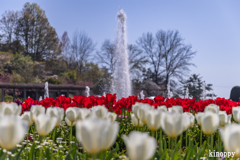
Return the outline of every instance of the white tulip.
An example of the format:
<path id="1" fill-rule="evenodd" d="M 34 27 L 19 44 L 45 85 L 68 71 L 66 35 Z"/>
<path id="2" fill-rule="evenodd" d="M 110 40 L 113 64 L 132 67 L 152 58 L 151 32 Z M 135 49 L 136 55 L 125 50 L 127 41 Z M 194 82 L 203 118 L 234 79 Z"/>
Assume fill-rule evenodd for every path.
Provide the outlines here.
<path id="1" fill-rule="evenodd" d="M 116 113 L 108 112 L 107 115 L 107 119 L 108 119 L 112 122 L 114 122 L 116 120 L 117 116 L 117 114 Z"/>
<path id="2" fill-rule="evenodd" d="M 142 103 L 139 108 L 138 111 L 139 109 L 138 113 L 139 111 L 139 117 L 138 115 L 139 119 L 143 122 L 142 123 L 146 124 L 147 122 L 147 111 L 153 109 L 149 104 L 146 104 Z"/>
<path id="3" fill-rule="evenodd" d="M 240 107 L 232 107 L 232 111 L 233 119 L 238 123 L 240 123 Z"/>
<path id="4" fill-rule="evenodd" d="M 21 115 L 21 119 L 27 121 L 30 127 L 32 125 L 33 123 L 31 116 L 32 118 L 31 113 L 32 112 L 26 111 Z"/>
<path id="5" fill-rule="evenodd" d="M 232 123 L 234 124 L 230 124 L 225 127 L 225 129 L 221 129 L 220 131 L 222 140 L 223 140 L 224 148 L 227 152 L 229 152 L 233 153 L 235 158 L 240 158 L 240 142 L 239 144 L 240 138 L 240 125 L 238 124 Z"/>
<path id="6" fill-rule="evenodd" d="M 3 116 L 10 115 L 14 115 L 19 116 L 21 114 L 22 110 L 22 106 L 17 104 L 18 103 L 10 103 L 2 102 L 0 105 L 0 114 Z"/>
<path id="7" fill-rule="evenodd" d="M 93 106 L 95 107 L 91 108 L 92 112 L 91 111 L 90 116 L 100 118 L 106 118 L 107 117 L 108 109 L 104 106 L 99 105 L 97 106 Z"/>
<path id="8" fill-rule="evenodd" d="M 57 118 L 55 117 L 51 117 L 50 115 L 46 114 L 39 114 L 36 119 L 35 126 L 36 124 L 36 129 L 39 135 L 42 136 L 47 136 L 54 128 L 57 122 Z"/>
<path id="9" fill-rule="evenodd" d="M 187 114 L 190 120 L 190 126 L 188 127 L 192 127 L 190 128 L 194 127 L 195 122 L 195 118 L 193 114 L 189 112 L 184 112 L 184 114 Z"/>
<path id="10" fill-rule="evenodd" d="M 31 114 L 32 118 L 31 116 L 33 123 L 35 123 L 36 119 L 39 114 L 44 114 L 45 112 L 45 108 L 41 105 L 32 105 L 30 110 Z"/>
<path id="11" fill-rule="evenodd" d="M 204 110 L 204 112 L 210 111 L 214 113 L 218 114 L 220 109 L 218 105 L 214 104 L 210 104 L 207 106 L 206 107 Z"/>
<path id="12" fill-rule="evenodd" d="M 116 140 L 119 129 L 119 126 L 117 122 L 112 123 L 110 120 L 101 119 L 97 118 L 88 118 L 83 121 L 78 120 L 76 123 L 76 136 L 78 140 L 79 141 L 80 141 L 83 147 L 86 151 L 87 152 L 91 154 L 96 154 L 100 152 L 101 151 L 108 149 L 113 145 Z"/>
<path id="13" fill-rule="evenodd" d="M 214 113 L 210 111 L 206 111 L 208 112 L 205 112 L 201 118 L 201 128 L 204 134 L 210 135 L 214 133 L 217 129 L 219 125 L 219 118 L 218 114 Z"/>
<path id="14" fill-rule="evenodd" d="M 161 115 L 162 111 L 158 110 L 148 110 L 147 113 L 147 123 L 146 123 L 149 129 L 153 131 L 155 131 L 159 129 L 161 125 Z"/>
<path id="15" fill-rule="evenodd" d="M 64 110 L 65 109 L 56 107 L 52 108 L 50 107 L 48 108 L 47 109 L 46 114 L 50 115 L 52 117 L 56 117 L 57 119 L 56 127 L 59 126 L 60 126 L 60 124 L 63 119 L 64 114 Z"/>
<path id="16" fill-rule="evenodd" d="M 158 106 L 157 109 L 158 110 L 165 112 L 167 112 L 167 107 L 164 105 L 160 106 Z"/>
<path id="17" fill-rule="evenodd" d="M 129 134 L 129 138 L 124 135 L 122 137 L 126 146 L 127 150 L 128 157 L 132 160 L 146 160 L 152 158 L 155 152 L 156 148 L 156 140 L 152 137 L 151 137 L 146 133 L 139 132 L 135 131 L 134 131 Z"/>
<path id="18" fill-rule="evenodd" d="M 201 127 L 201 122 L 203 121 L 201 121 L 203 114 L 204 116 L 204 112 L 199 112 L 195 114 L 195 117 L 197 121 L 197 122 Z"/>
<path id="19" fill-rule="evenodd" d="M 219 111 L 219 120 L 220 118 L 219 125 L 221 127 L 223 127 L 231 123 L 231 115 L 227 115 L 226 111 Z"/>
<path id="20" fill-rule="evenodd" d="M 0 124 L 0 144 L 1 148 L 8 150 L 11 150 L 15 148 L 17 144 L 18 144 L 24 139 L 25 135 L 25 134 L 28 130 L 28 122 L 23 120 L 21 120 L 21 118 L 17 116 L 6 116 L 2 118 L 1 117 Z"/>
<path id="21" fill-rule="evenodd" d="M 136 126 L 142 127 L 144 125 L 140 120 L 136 118 L 135 114 L 131 114 L 131 121 L 133 126 L 138 127 Z"/>
<path id="22" fill-rule="evenodd" d="M 72 126 L 77 119 L 77 113 L 79 109 L 80 108 L 74 107 L 69 107 L 68 109 L 67 107 L 66 114 L 65 120 L 66 122 L 69 126 Z"/>
<path id="23" fill-rule="evenodd" d="M 168 109 L 169 112 L 174 112 L 183 113 L 183 109 L 182 106 L 174 105 L 176 106 L 173 106 L 169 108 Z"/>
<path id="24" fill-rule="evenodd" d="M 163 112 L 162 115 L 161 122 L 161 126 L 164 132 L 170 137 L 176 137 L 180 135 L 183 131 L 184 127 L 183 129 L 183 124 L 184 124 L 186 119 L 184 115 L 177 112 Z"/>
<path id="25" fill-rule="evenodd" d="M 73 122 L 69 121 L 67 117 L 65 117 L 65 121 L 67 125 L 71 127 L 75 126 L 76 122 L 76 121 Z"/>
<path id="26" fill-rule="evenodd" d="M 82 120 L 86 119 L 89 115 L 91 111 L 89 109 L 85 108 L 79 108 L 79 110 L 77 112 L 77 120 Z"/>
<path id="27" fill-rule="evenodd" d="M 136 118 L 139 119 L 139 109 L 141 105 L 141 103 L 137 102 L 133 105 L 132 106 L 132 110 Z"/>
<path id="28" fill-rule="evenodd" d="M 191 124 L 190 115 L 189 116 L 188 112 L 186 112 L 182 114 L 183 125 L 182 123 L 183 127 L 183 131 L 185 131 L 189 128 Z"/>

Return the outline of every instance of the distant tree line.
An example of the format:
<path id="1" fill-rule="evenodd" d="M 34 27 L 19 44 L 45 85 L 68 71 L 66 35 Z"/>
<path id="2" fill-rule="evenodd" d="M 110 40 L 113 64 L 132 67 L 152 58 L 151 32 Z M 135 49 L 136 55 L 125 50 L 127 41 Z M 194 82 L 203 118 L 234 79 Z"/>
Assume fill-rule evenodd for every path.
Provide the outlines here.
<path id="1" fill-rule="evenodd" d="M 9 78 L 12 83 L 35 83 L 47 81 L 57 84 L 66 83 L 72 83 L 77 84 L 78 81 L 91 81 L 94 85 L 94 91 L 97 95 L 108 91 L 111 84 L 111 76 L 114 72 L 116 68 L 115 49 L 115 41 L 107 39 L 103 42 L 101 48 L 96 48 L 96 43 L 84 32 L 75 32 L 71 39 L 66 31 L 60 37 L 56 32 L 48 20 L 44 11 L 35 3 L 26 3 L 21 11 L 5 11 L 0 20 L 0 62 L 0 72 L 1 76 L 6 76 L 6 73 L 12 74 Z M 147 91 L 148 95 L 152 93 L 146 90 L 151 84 L 153 88 L 159 88 L 166 90 L 168 82 L 170 81 L 171 89 L 176 97 L 184 94 L 184 88 L 189 87 L 191 94 L 196 98 L 189 83 L 190 66 L 195 65 L 191 62 L 196 52 L 192 50 L 192 46 L 185 44 L 183 39 L 178 31 L 170 30 L 166 31 L 160 30 L 154 34 L 149 32 L 144 34 L 137 39 L 135 44 L 128 44 L 128 50 L 131 78 L 133 83 L 133 87 Z M 211 83 L 208 89 L 212 90 Z"/>

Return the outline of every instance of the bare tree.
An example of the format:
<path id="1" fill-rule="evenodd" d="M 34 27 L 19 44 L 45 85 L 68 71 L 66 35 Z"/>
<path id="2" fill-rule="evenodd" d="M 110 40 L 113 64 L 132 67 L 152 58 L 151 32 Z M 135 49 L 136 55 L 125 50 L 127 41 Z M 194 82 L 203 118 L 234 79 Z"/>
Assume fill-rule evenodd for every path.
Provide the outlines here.
<path id="1" fill-rule="evenodd" d="M 147 33 L 142 35 L 137 42 L 137 43 L 139 46 L 143 51 L 147 57 L 150 63 L 153 68 L 153 78 L 154 82 L 158 85 L 160 84 L 158 80 L 158 78 L 163 72 L 163 70 L 161 68 L 163 57 L 162 53 L 158 51 L 160 46 L 158 46 L 156 40 L 152 34 L 153 33 Z"/>
<path id="2" fill-rule="evenodd" d="M 110 41 L 111 40 L 105 40 L 103 44 L 102 45 L 101 50 L 96 53 L 98 57 L 98 63 L 102 63 L 105 67 L 109 69 L 111 73 L 113 73 L 115 68 L 115 65 L 116 61 L 114 53 L 115 51 L 115 43 Z M 132 44 L 128 45 L 129 62 L 131 75 L 137 74 L 137 73 L 141 72 L 147 62 L 146 56 L 143 55 L 141 50 L 135 45 L 130 45 Z"/>
<path id="3" fill-rule="evenodd" d="M 111 74 L 112 73 L 114 72 L 114 68 L 116 61 L 116 59 L 114 57 L 115 46 L 113 42 L 112 44 L 110 40 L 105 40 L 103 44 L 102 45 L 101 50 L 96 52 L 96 53 L 98 57 L 97 60 L 98 58 L 98 63 L 99 63 L 103 64 L 107 69 L 108 67 L 108 71 L 109 69 Z"/>
<path id="4" fill-rule="evenodd" d="M 92 53 L 95 49 L 96 44 L 94 44 L 92 40 L 86 33 L 82 32 L 78 33 L 77 31 L 73 37 L 72 43 L 71 45 L 71 49 L 70 62 L 73 62 L 75 68 L 78 69 L 78 70 L 81 75 L 84 65 L 90 57 Z"/>
<path id="5" fill-rule="evenodd" d="M 128 45 L 129 61 L 130 67 L 130 71 L 132 78 L 135 76 L 141 76 L 141 74 L 144 68 L 148 61 L 146 55 L 142 54 L 142 50 L 141 50 L 135 45 L 130 45 L 132 44 Z"/>
<path id="6" fill-rule="evenodd" d="M 181 37 L 178 31 L 168 31 L 166 32 L 162 30 L 161 30 L 157 32 L 155 38 L 151 33 L 147 33 L 147 35 L 143 34 L 143 35 L 137 42 L 146 55 L 148 55 L 149 61 L 153 68 L 155 77 L 154 79 L 156 84 L 163 83 L 164 83 L 165 87 L 166 87 L 169 79 L 171 78 L 175 78 L 179 80 L 182 80 L 187 74 L 189 70 L 189 66 L 193 65 L 194 67 L 194 64 L 190 62 L 196 53 L 192 51 L 192 46 L 190 45 L 186 45 L 182 42 L 184 41 Z M 158 82 L 157 80 L 159 76 L 160 76 L 164 77 L 165 81 L 163 82 Z"/>
<path id="7" fill-rule="evenodd" d="M 6 11 L 2 14 L 2 18 L 0 20 L 0 30 L 1 30 L 3 34 L 3 38 L 4 40 L 7 44 L 9 49 L 11 48 L 11 44 L 13 40 L 14 36 L 14 34 L 16 27 L 19 16 L 19 13 L 18 12 L 10 11 Z"/>

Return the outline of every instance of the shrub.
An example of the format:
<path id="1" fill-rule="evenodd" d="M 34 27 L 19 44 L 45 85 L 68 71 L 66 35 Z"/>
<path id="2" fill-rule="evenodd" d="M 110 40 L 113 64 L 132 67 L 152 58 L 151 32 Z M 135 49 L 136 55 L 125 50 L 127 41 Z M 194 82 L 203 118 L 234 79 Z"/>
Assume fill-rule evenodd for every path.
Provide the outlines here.
<path id="1" fill-rule="evenodd" d="M 4 96 L 4 101 L 7 102 L 13 102 L 13 97 L 9 95 L 5 95 L 7 96 Z"/>
<path id="2" fill-rule="evenodd" d="M 54 78 L 49 78 L 47 79 L 43 82 L 47 82 L 51 84 L 61 84 L 63 83 L 59 80 Z"/>
<path id="3" fill-rule="evenodd" d="M 78 81 L 77 80 L 77 71 L 75 70 L 70 70 L 68 73 L 68 78 L 74 82 Z"/>

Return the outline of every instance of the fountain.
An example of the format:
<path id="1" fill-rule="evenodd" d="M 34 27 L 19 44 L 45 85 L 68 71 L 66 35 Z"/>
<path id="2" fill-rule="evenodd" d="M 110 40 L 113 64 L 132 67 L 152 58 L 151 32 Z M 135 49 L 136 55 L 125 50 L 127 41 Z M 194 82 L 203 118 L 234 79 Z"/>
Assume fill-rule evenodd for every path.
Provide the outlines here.
<path id="1" fill-rule="evenodd" d="M 206 98 L 206 86 L 205 82 L 206 81 L 202 82 L 202 99 L 205 100 Z"/>
<path id="2" fill-rule="evenodd" d="M 188 86 L 186 89 L 185 98 L 189 98 L 189 91 Z"/>
<path id="3" fill-rule="evenodd" d="M 86 93 L 86 97 L 89 97 L 90 95 L 90 89 L 87 85 L 86 87 L 85 92 Z"/>
<path id="4" fill-rule="evenodd" d="M 117 36 L 116 45 L 115 49 L 114 54 L 116 60 L 115 69 L 113 75 L 112 85 L 111 87 L 112 93 L 117 95 L 117 99 L 121 99 L 123 97 L 127 98 L 128 96 L 132 95 L 132 89 L 129 71 L 129 67 L 128 56 L 127 47 L 126 28 L 126 15 L 122 9 L 120 9 L 120 10 L 117 17 L 118 19 L 118 29 Z"/>
<path id="5" fill-rule="evenodd" d="M 168 98 L 172 98 L 173 97 L 173 93 L 174 92 L 170 91 L 170 97 Z"/>
<path id="6" fill-rule="evenodd" d="M 44 93 L 44 99 L 46 99 L 46 97 L 49 97 L 48 82 L 45 82 Z"/>
<path id="7" fill-rule="evenodd" d="M 143 99 L 145 98 L 145 96 L 143 92 L 143 89 L 140 93 L 140 98 Z"/>

